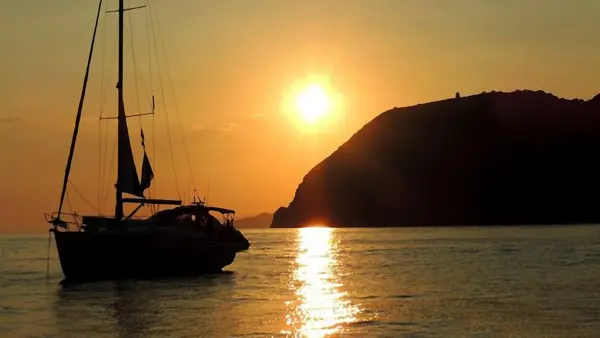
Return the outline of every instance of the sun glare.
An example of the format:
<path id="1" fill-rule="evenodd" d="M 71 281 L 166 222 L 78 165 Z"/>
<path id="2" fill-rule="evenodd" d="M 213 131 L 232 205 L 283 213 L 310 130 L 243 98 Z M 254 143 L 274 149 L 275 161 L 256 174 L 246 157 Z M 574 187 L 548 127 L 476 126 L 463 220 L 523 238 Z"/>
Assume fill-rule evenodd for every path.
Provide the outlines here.
<path id="1" fill-rule="evenodd" d="M 281 333 L 287 336 L 314 338 L 322 338 L 342 334 L 346 326 L 359 320 L 362 310 L 358 305 L 350 301 L 343 282 L 344 264 L 338 260 L 339 253 L 338 249 L 339 237 L 335 235 L 335 230 L 331 228 L 321 227 L 299 229 L 297 240 L 297 253 L 292 283 L 290 283 L 290 290 L 295 292 L 296 298 L 286 302 L 287 310 L 285 328 Z"/>
<path id="2" fill-rule="evenodd" d="M 331 105 L 330 101 L 324 89 L 320 85 L 312 84 L 298 94 L 296 101 L 296 107 L 302 119 L 307 123 L 314 123 L 321 119 L 325 115 L 326 115 Z"/>
<path id="3" fill-rule="evenodd" d="M 284 93 L 283 102 L 283 111 L 291 121 L 300 131 L 307 132 L 317 132 L 330 131 L 339 128 L 339 124 L 343 108 L 343 100 L 341 95 L 334 89 L 329 80 L 329 76 L 317 75 L 310 75 L 303 79 L 296 80 Z"/>

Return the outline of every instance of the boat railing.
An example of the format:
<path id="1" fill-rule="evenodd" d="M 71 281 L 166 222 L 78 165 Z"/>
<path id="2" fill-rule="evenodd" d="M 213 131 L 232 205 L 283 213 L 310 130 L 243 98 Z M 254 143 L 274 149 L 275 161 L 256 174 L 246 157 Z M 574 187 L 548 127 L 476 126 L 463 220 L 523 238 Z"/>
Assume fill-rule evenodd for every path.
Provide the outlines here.
<path id="1" fill-rule="evenodd" d="M 44 216 L 47 222 L 53 224 L 54 227 L 61 227 L 68 231 L 80 231 L 82 223 L 82 216 L 74 212 L 70 213 L 66 213 L 62 212 L 61 213 L 55 212 L 51 214 L 45 213 Z"/>
<path id="2" fill-rule="evenodd" d="M 133 220 L 142 221 L 147 220 L 152 216 L 147 216 L 141 215 L 143 216 L 136 216 L 138 215 L 130 217 L 126 220 Z"/>

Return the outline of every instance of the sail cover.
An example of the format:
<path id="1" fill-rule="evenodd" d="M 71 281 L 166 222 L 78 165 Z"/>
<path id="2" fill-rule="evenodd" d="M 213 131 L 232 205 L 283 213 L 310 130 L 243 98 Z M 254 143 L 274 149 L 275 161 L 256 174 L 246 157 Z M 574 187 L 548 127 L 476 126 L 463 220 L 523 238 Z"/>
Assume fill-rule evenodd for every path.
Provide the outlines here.
<path id="1" fill-rule="evenodd" d="M 131 147 L 124 106 L 123 101 L 121 101 L 119 106 L 118 119 L 118 171 L 117 186 L 122 192 L 131 194 L 140 197 L 144 197 L 143 194 L 137 172 Z"/>
<path id="2" fill-rule="evenodd" d="M 150 187 L 151 182 L 154 178 L 154 174 L 148 157 L 146 152 L 145 143 L 145 139 L 143 130 L 142 128 L 141 133 L 142 145 L 144 153 L 142 168 L 141 179 L 141 188 L 142 192 Z"/>

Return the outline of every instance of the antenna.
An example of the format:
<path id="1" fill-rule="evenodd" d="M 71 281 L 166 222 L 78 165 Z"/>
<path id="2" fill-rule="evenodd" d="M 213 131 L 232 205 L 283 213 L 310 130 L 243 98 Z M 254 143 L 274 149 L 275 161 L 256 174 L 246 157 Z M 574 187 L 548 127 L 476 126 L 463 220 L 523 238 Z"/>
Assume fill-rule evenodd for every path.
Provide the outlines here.
<path id="1" fill-rule="evenodd" d="M 210 195 L 210 180 L 208 180 L 207 189 L 207 196 L 205 198 L 205 204 L 208 204 L 208 198 Z"/>
<path id="2" fill-rule="evenodd" d="M 50 229 L 49 231 L 48 244 L 47 248 L 46 267 L 46 278 L 48 281 L 49 277 L 50 271 L 50 266 L 51 242 L 52 231 Z"/>

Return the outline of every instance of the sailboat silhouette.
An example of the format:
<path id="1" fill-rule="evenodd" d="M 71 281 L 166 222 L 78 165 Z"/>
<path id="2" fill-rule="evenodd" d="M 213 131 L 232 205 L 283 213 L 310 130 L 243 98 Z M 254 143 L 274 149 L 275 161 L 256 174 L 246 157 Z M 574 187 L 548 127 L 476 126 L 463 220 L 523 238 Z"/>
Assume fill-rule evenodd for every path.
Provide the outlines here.
<path id="1" fill-rule="evenodd" d="M 183 275 L 219 271 L 234 261 L 237 252 L 248 249 L 250 243 L 234 225 L 235 210 L 208 206 L 198 199 L 187 205 L 178 200 L 144 198 L 144 191 L 150 187 L 154 174 L 145 146 L 145 136 L 141 130 L 143 153 L 141 180 L 138 175 L 131 146 L 127 121 L 128 117 L 154 114 L 154 103 L 152 113 L 140 114 L 127 116 L 125 112 L 123 75 L 124 71 L 123 53 L 124 27 L 124 15 L 126 11 L 145 7 L 124 8 L 124 0 L 119 0 L 118 17 L 118 75 L 117 86 L 118 96 L 117 165 L 116 200 L 114 216 L 92 215 L 80 217 L 62 212 L 80 124 L 94 46 L 102 4 L 100 0 L 79 104 L 62 189 L 58 211 L 50 215 L 46 214 L 47 221 L 52 224 L 50 231 L 54 234 L 62 270 L 66 279 L 72 281 L 85 281 L 89 280 Z M 156 212 L 151 217 L 139 217 L 135 214 L 145 205 L 170 205 L 176 207 Z M 124 203 L 138 204 L 128 216 L 124 214 Z M 209 212 L 220 213 L 223 218 L 222 223 Z M 74 216 L 72 221 L 65 221 L 67 215 Z M 125 193 L 136 197 L 124 197 Z"/>

